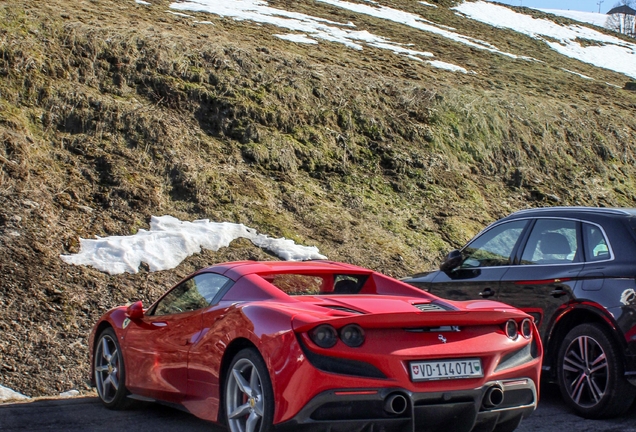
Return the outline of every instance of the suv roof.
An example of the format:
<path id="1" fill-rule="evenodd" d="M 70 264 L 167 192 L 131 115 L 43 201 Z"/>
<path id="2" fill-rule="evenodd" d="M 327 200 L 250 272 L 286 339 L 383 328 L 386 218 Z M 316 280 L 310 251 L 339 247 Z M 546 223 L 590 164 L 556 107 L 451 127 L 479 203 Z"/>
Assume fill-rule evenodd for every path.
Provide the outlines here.
<path id="1" fill-rule="evenodd" d="M 594 207 L 572 206 L 569 207 L 565 206 L 559 206 L 555 207 L 532 208 L 521 210 L 511 214 L 508 217 L 523 215 L 550 213 L 566 213 L 570 212 L 575 213 L 590 213 L 623 216 L 636 216 L 636 208 L 606 208 Z"/>

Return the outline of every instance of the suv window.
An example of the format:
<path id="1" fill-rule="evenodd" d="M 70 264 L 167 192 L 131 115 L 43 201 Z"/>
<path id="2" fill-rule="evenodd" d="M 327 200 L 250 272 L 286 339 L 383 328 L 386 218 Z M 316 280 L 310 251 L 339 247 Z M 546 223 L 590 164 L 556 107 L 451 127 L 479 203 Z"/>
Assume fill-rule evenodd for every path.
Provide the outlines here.
<path id="1" fill-rule="evenodd" d="M 585 242 L 585 251 L 586 261 L 595 261 L 606 260 L 610 258 L 608 243 L 601 229 L 597 226 L 587 223 L 583 223 L 583 230 Z"/>
<path id="2" fill-rule="evenodd" d="M 185 281 L 174 288 L 160 300 L 154 310 L 153 315 L 165 315 L 179 313 L 196 310 L 207 306 L 211 303 L 215 296 L 230 279 L 214 273 L 205 273 L 196 276 Z"/>
<path id="3" fill-rule="evenodd" d="M 512 252 L 523 230 L 529 221 L 526 220 L 517 220 L 498 225 L 488 230 L 477 238 L 462 251 L 463 260 L 460 268 L 470 268 L 509 265 Z"/>
<path id="4" fill-rule="evenodd" d="M 580 257 L 576 255 L 578 250 L 577 227 L 577 221 L 554 219 L 538 219 L 535 224 L 529 237 L 522 255 L 521 264 L 525 265 L 558 264 L 566 264 L 580 261 Z"/>

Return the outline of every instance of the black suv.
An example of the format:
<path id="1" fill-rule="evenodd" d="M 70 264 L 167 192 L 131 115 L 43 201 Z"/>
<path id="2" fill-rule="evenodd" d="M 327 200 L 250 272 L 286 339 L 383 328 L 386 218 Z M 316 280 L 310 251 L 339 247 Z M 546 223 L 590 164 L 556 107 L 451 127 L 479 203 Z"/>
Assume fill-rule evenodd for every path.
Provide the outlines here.
<path id="1" fill-rule="evenodd" d="M 439 271 L 417 274 L 403 281 L 440 296 L 454 300 L 485 299 L 497 300 L 520 308 L 533 316 L 542 336 L 545 348 L 543 375 L 557 382 L 565 400 L 579 415 L 589 418 L 615 417 L 628 410 L 636 394 L 636 209 L 618 209 L 575 207 L 554 207 L 519 211 L 490 225 L 460 250 L 452 251 L 441 265 Z"/>

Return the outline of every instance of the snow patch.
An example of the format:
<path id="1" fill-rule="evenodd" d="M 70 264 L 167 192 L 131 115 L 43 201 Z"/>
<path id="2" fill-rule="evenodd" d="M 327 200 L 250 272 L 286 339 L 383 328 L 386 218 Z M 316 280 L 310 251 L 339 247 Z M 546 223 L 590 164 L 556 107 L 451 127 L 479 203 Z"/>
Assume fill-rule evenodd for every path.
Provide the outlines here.
<path id="1" fill-rule="evenodd" d="M 73 389 L 68 391 L 60 393 L 59 396 L 65 398 L 69 398 L 74 397 L 79 395 L 81 393 L 77 390 Z"/>
<path id="2" fill-rule="evenodd" d="M 587 23 L 601 27 L 605 27 L 609 16 L 607 14 L 591 12 L 587 12 L 571 10 L 545 9 L 540 9 L 538 8 L 536 9 L 545 13 L 551 14 L 568 18 L 585 23 Z"/>
<path id="3" fill-rule="evenodd" d="M 194 18 L 193 16 L 182 13 L 169 11 L 166 11 L 166 12 L 176 16 L 187 18 Z"/>
<path id="4" fill-rule="evenodd" d="M 546 19 L 538 19 L 512 10 L 506 7 L 482 1 L 466 2 L 452 9 L 472 19 L 497 27 L 510 29 L 545 42 L 550 47 L 561 54 L 595 66 L 615 71 L 636 79 L 636 44 L 625 41 L 584 26 L 574 25 L 560 25 Z"/>
<path id="5" fill-rule="evenodd" d="M 29 399 L 29 397 L 24 395 L 4 386 L 0 385 L 0 402 L 3 402 L 13 400 L 22 400 Z"/>
<path id="6" fill-rule="evenodd" d="M 291 34 L 279 35 L 281 34 L 274 34 L 275 37 L 293 42 L 300 43 L 314 44 L 318 44 L 318 42 L 314 39 L 309 38 L 307 35 Z"/>
<path id="7" fill-rule="evenodd" d="M 437 68 L 439 68 L 457 72 L 468 73 L 468 71 L 464 68 L 451 64 L 434 60 L 436 61 L 427 61 L 427 63 Z"/>
<path id="8" fill-rule="evenodd" d="M 199 0 L 174 2 L 169 5 L 172 10 L 209 13 L 239 21 L 250 21 L 260 24 L 267 24 L 286 29 L 295 33 L 283 35 L 277 34 L 277 37 L 295 42 L 312 44 L 316 41 L 324 41 L 338 43 L 357 50 L 362 50 L 365 45 L 387 50 L 410 57 L 426 58 L 433 56 L 429 52 L 407 49 L 401 44 L 363 30 L 355 30 L 355 24 L 348 22 L 344 24 L 301 13 L 287 11 L 269 6 L 268 2 L 264 0 Z M 336 0 L 317 0 L 331 5 L 356 12 L 401 23 L 426 22 L 428 26 L 441 32 L 448 32 L 434 26 L 428 21 L 416 15 L 379 5 L 374 1 L 367 4 L 352 3 Z M 456 66 L 455 70 L 460 71 L 464 68 Z M 306 35 L 303 39 L 298 33 L 302 33 Z"/>
<path id="9" fill-rule="evenodd" d="M 218 223 L 207 220 L 183 221 L 167 215 L 159 217 L 152 216 L 149 231 L 141 229 L 137 234 L 130 236 L 115 236 L 94 239 L 80 239 L 80 252 L 73 255 L 60 255 L 61 259 L 69 264 L 90 266 L 112 275 L 126 272 L 137 273 L 142 262 L 147 263 L 151 271 L 169 270 L 176 267 L 186 258 L 205 249 L 217 251 L 222 247 L 227 247 L 234 239 L 243 238 L 250 240 L 254 245 L 271 251 L 284 260 L 296 261 L 314 259 L 326 259 L 319 251 L 317 247 L 296 245 L 293 240 L 282 238 L 271 238 L 241 224 L 225 222 Z"/>
<path id="10" fill-rule="evenodd" d="M 590 80 L 595 80 L 592 78 L 577 72 L 572 71 L 567 69 L 561 68 L 564 71 L 578 76 L 585 79 Z"/>

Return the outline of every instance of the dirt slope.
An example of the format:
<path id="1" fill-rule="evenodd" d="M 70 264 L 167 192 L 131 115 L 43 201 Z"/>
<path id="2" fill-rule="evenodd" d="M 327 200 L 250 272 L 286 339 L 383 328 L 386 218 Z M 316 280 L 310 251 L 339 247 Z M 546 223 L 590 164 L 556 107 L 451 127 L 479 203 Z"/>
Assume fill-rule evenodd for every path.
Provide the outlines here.
<path id="1" fill-rule="evenodd" d="M 33 397 L 74 389 L 87 390 L 87 333 L 99 315 L 112 306 L 140 299 L 147 303 L 191 271 L 211 263 L 237 259 L 276 259 L 244 240 L 224 250 L 193 256 L 173 271 L 115 276 L 64 264 L 58 255 L 77 252 L 80 237 L 128 235 L 148 226 L 149 216 L 168 214 L 190 221 L 199 218 L 243 223 L 267 235 L 288 237 L 301 244 L 315 245 L 328 257 L 369 267 L 399 277 L 436 265 L 443 254 L 467 240 L 488 222 L 522 207 L 550 205 L 634 206 L 636 94 L 621 89 L 628 78 L 560 56 L 536 40 L 457 17 L 448 7 L 454 3 L 439 0 L 439 8 L 426 8 L 406 0 L 383 2 L 496 44 L 500 49 L 532 56 L 541 62 L 514 60 L 370 17 L 355 17 L 357 24 L 396 41 L 409 41 L 445 60 L 464 65 L 477 74 L 451 73 L 377 49 L 352 50 L 338 44 L 300 45 L 274 38 L 275 28 L 193 13 L 204 25 L 169 13 L 167 0 L 143 7 L 132 0 L 3 1 L 0 10 L 0 383 Z M 355 14 L 319 3 L 276 0 L 271 5 L 346 23 Z M 581 79 L 562 68 L 594 77 L 594 81 Z"/>

